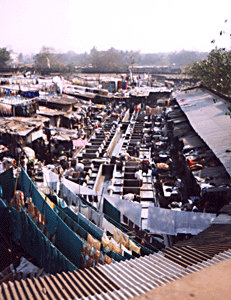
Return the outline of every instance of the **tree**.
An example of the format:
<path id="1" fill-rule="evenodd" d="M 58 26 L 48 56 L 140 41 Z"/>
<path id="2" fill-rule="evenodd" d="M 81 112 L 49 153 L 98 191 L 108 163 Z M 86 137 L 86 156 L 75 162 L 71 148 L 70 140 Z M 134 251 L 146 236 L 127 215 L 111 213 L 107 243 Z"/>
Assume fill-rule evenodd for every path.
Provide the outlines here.
<path id="1" fill-rule="evenodd" d="M 219 92 L 229 96 L 231 93 L 231 52 L 226 50 L 225 48 L 220 48 L 222 49 L 214 48 L 209 54 L 207 59 L 200 62 L 194 63 L 189 69 L 194 78 L 198 79 L 206 86 Z"/>
<path id="2" fill-rule="evenodd" d="M 34 62 L 36 70 L 37 70 L 44 73 L 48 73 L 52 71 L 54 71 L 54 69 L 59 69 L 60 63 L 55 52 L 54 48 L 48 47 L 43 46 L 40 52 L 34 56 Z"/>
<path id="3" fill-rule="evenodd" d="M 114 48 L 113 47 L 106 51 L 98 51 L 96 47 L 92 47 L 94 48 L 90 51 L 89 59 L 88 60 L 88 64 L 92 66 L 92 71 L 99 72 L 120 72 L 124 70 L 125 66 L 125 65 L 122 53 Z"/>
<path id="4" fill-rule="evenodd" d="M 10 60 L 10 52 L 5 49 L 7 48 L 0 48 L 0 69 L 2 69 L 6 68 L 8 63 Z"/>

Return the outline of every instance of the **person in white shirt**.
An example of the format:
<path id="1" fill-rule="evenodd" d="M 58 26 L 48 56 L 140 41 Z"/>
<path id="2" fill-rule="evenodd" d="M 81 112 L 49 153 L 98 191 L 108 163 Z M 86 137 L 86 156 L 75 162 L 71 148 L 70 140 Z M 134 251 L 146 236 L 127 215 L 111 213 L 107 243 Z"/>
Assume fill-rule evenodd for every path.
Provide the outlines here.
<path id="1" fill-rule="evenodd" d="M 142 170 L 137 170 L 139 171 L 136 171 L 134 176 L 135 176 L 136 179 L 140 181 L 140 186 L 144 185 L 143 184 L 143 181 Z"/>
<path id="2" fill-rule="evenodd" d="M 115 191 L 115 187 L 113 185 L 109 185 L 107 188 L 107 191 L 110 195 L 110 191 L 116 192 Z"/>
<path id="3" fill-rule="evenodd" d="M 130 193 L 127 193 L 129 194 L 126 194 L 123 196 L 123 200 L 129 201 L 133 201 L 135 197 L 134 194 Z"/>
<path id="4" fill-rule="evenodd" d="M 75 170 L 81 172 L 85 171 L 84 170 L 84 164 L 80 163 L 77 163 L 75 167 Z"/>

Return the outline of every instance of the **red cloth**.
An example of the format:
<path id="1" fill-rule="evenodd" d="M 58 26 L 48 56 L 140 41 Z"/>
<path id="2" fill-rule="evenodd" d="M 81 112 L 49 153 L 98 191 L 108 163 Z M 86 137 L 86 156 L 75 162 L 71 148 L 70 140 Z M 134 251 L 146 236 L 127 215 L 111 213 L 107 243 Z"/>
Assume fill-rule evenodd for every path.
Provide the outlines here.
<path id="1" fill-rule="evenodd" d="M 140 110 L 141 109 L 137 106 L 135 106 L 135 110 L 136 112 Z"/>
<path id="2" fill-rule="evenodd" d="M 142 165 L 145 166 L 149 166 L 150 163 L 148 159 L 143 159 L 142 161 Z"/>

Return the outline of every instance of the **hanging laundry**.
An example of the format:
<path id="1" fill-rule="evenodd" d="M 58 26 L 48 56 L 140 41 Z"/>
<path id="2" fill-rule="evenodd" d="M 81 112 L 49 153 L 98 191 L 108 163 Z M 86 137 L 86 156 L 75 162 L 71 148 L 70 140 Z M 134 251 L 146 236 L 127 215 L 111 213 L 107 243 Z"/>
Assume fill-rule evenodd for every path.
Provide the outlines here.
<path id="1" fill-rule="evenodd" d="M 132 255 L 132 251 L 129 251 L 122 243 L 121 245 L 122 254 L 124 257 L 126 252 L 127 253 L 130 255 Z"/>
<path id="2" fill-rule="evenodd" d="M 93 209 L 91 208 L 90 216 L 90 220 L 93 221 L 94 221 L 95 224 L 101 228 L 102 228 L 103 219 L 103 215 L 97 212 Z"/>
<path id="3" fill-rule="evenodd" d="M 104 212 L 106 216 L 104 217 L 109 218 L 109 221 L 117 226 L 117 227 L 120 226 L 121 218 L 121 216 L 120 211 L 109 202 L 105 199 L 104 198 L 103 208 L 103 212 Z"/>
<path id="4" fill-rule="evenodd" d="M 128 243 L 129 237 L 124 233 L 117 228 L 114 227 L 114 232 L 113 236 L 116 242 L 120 243 L 127 248 L 128 248 Z"/>
<path id="5" fill-rule="evenodd" d="M 102 229 L 107 231 L 111 233 L 113 236 L 114 230 L 114 225 L 111 223 L 105 218 L 103 218 Z"/>
<path id="6" fill-rule="evenodd" d="M 95 239 L 89 234 L 88 233 L 87 239 L 87 243 L 88 243 L 98 250 L 99 252 L 101 248 L 101 242 Z"/>
<path id="7" fill-rule="evenodd" d="M 157 207 L 148 207 L 148 222 L 147 227 L 151 233 L 175 235 L 179 233 L 191 234 L 195 235 L 207 228 L 212 222 L 216 216 L 215 214 L 203 213 L 198 213 L 182 211 L 171 210 Z"/>
<path id="8" fill-rule="evenodd" d="M 130 239 L 129 238 L 128 245 L 129 250 L 133 251 L 138 254 L 140 255 L 140 253 L 141 247 L 139 247 Z"/>
<path id="9" fill-rule="evenodd" d="M 141 218 L 142 208 L 142 204 L 133 202 L 129 202 L 122 200 L 122 199 L 107 195 L 104 195 L 105 199 L 109 202 L 116 208 L 120 211 L 121 215 L 125 215 L 127 217 L 138 226 L 141 226 Z"/>

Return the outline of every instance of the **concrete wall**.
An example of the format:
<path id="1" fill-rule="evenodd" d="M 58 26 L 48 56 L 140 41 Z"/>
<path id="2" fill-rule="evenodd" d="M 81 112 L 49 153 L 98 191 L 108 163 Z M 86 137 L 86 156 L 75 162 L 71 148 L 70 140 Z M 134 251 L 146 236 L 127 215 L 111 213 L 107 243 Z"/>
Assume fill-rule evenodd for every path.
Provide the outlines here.
<path id="1" fill-rule="evenodd" d="M 103 176 L 102 174 L 103 168 L 103 164 L 101 164 L 99 168 L 97 176 L 95 180 L 94 187 L 93 185 L 93 190 L 98 191 L 96 192 L 100 192 L 101 182 L 101 176 Z"/>
<path id="2" fill-rule="evenodd" d="M 116 144 L 118 141 L 120 137 L 121 133 L 121 131 L 117 131 L 119 132 L 116 132 L 110 143 L 106 152 L 104 155 L 105 156 L 109 156 L 109 157 L 111 156 Z"/>

